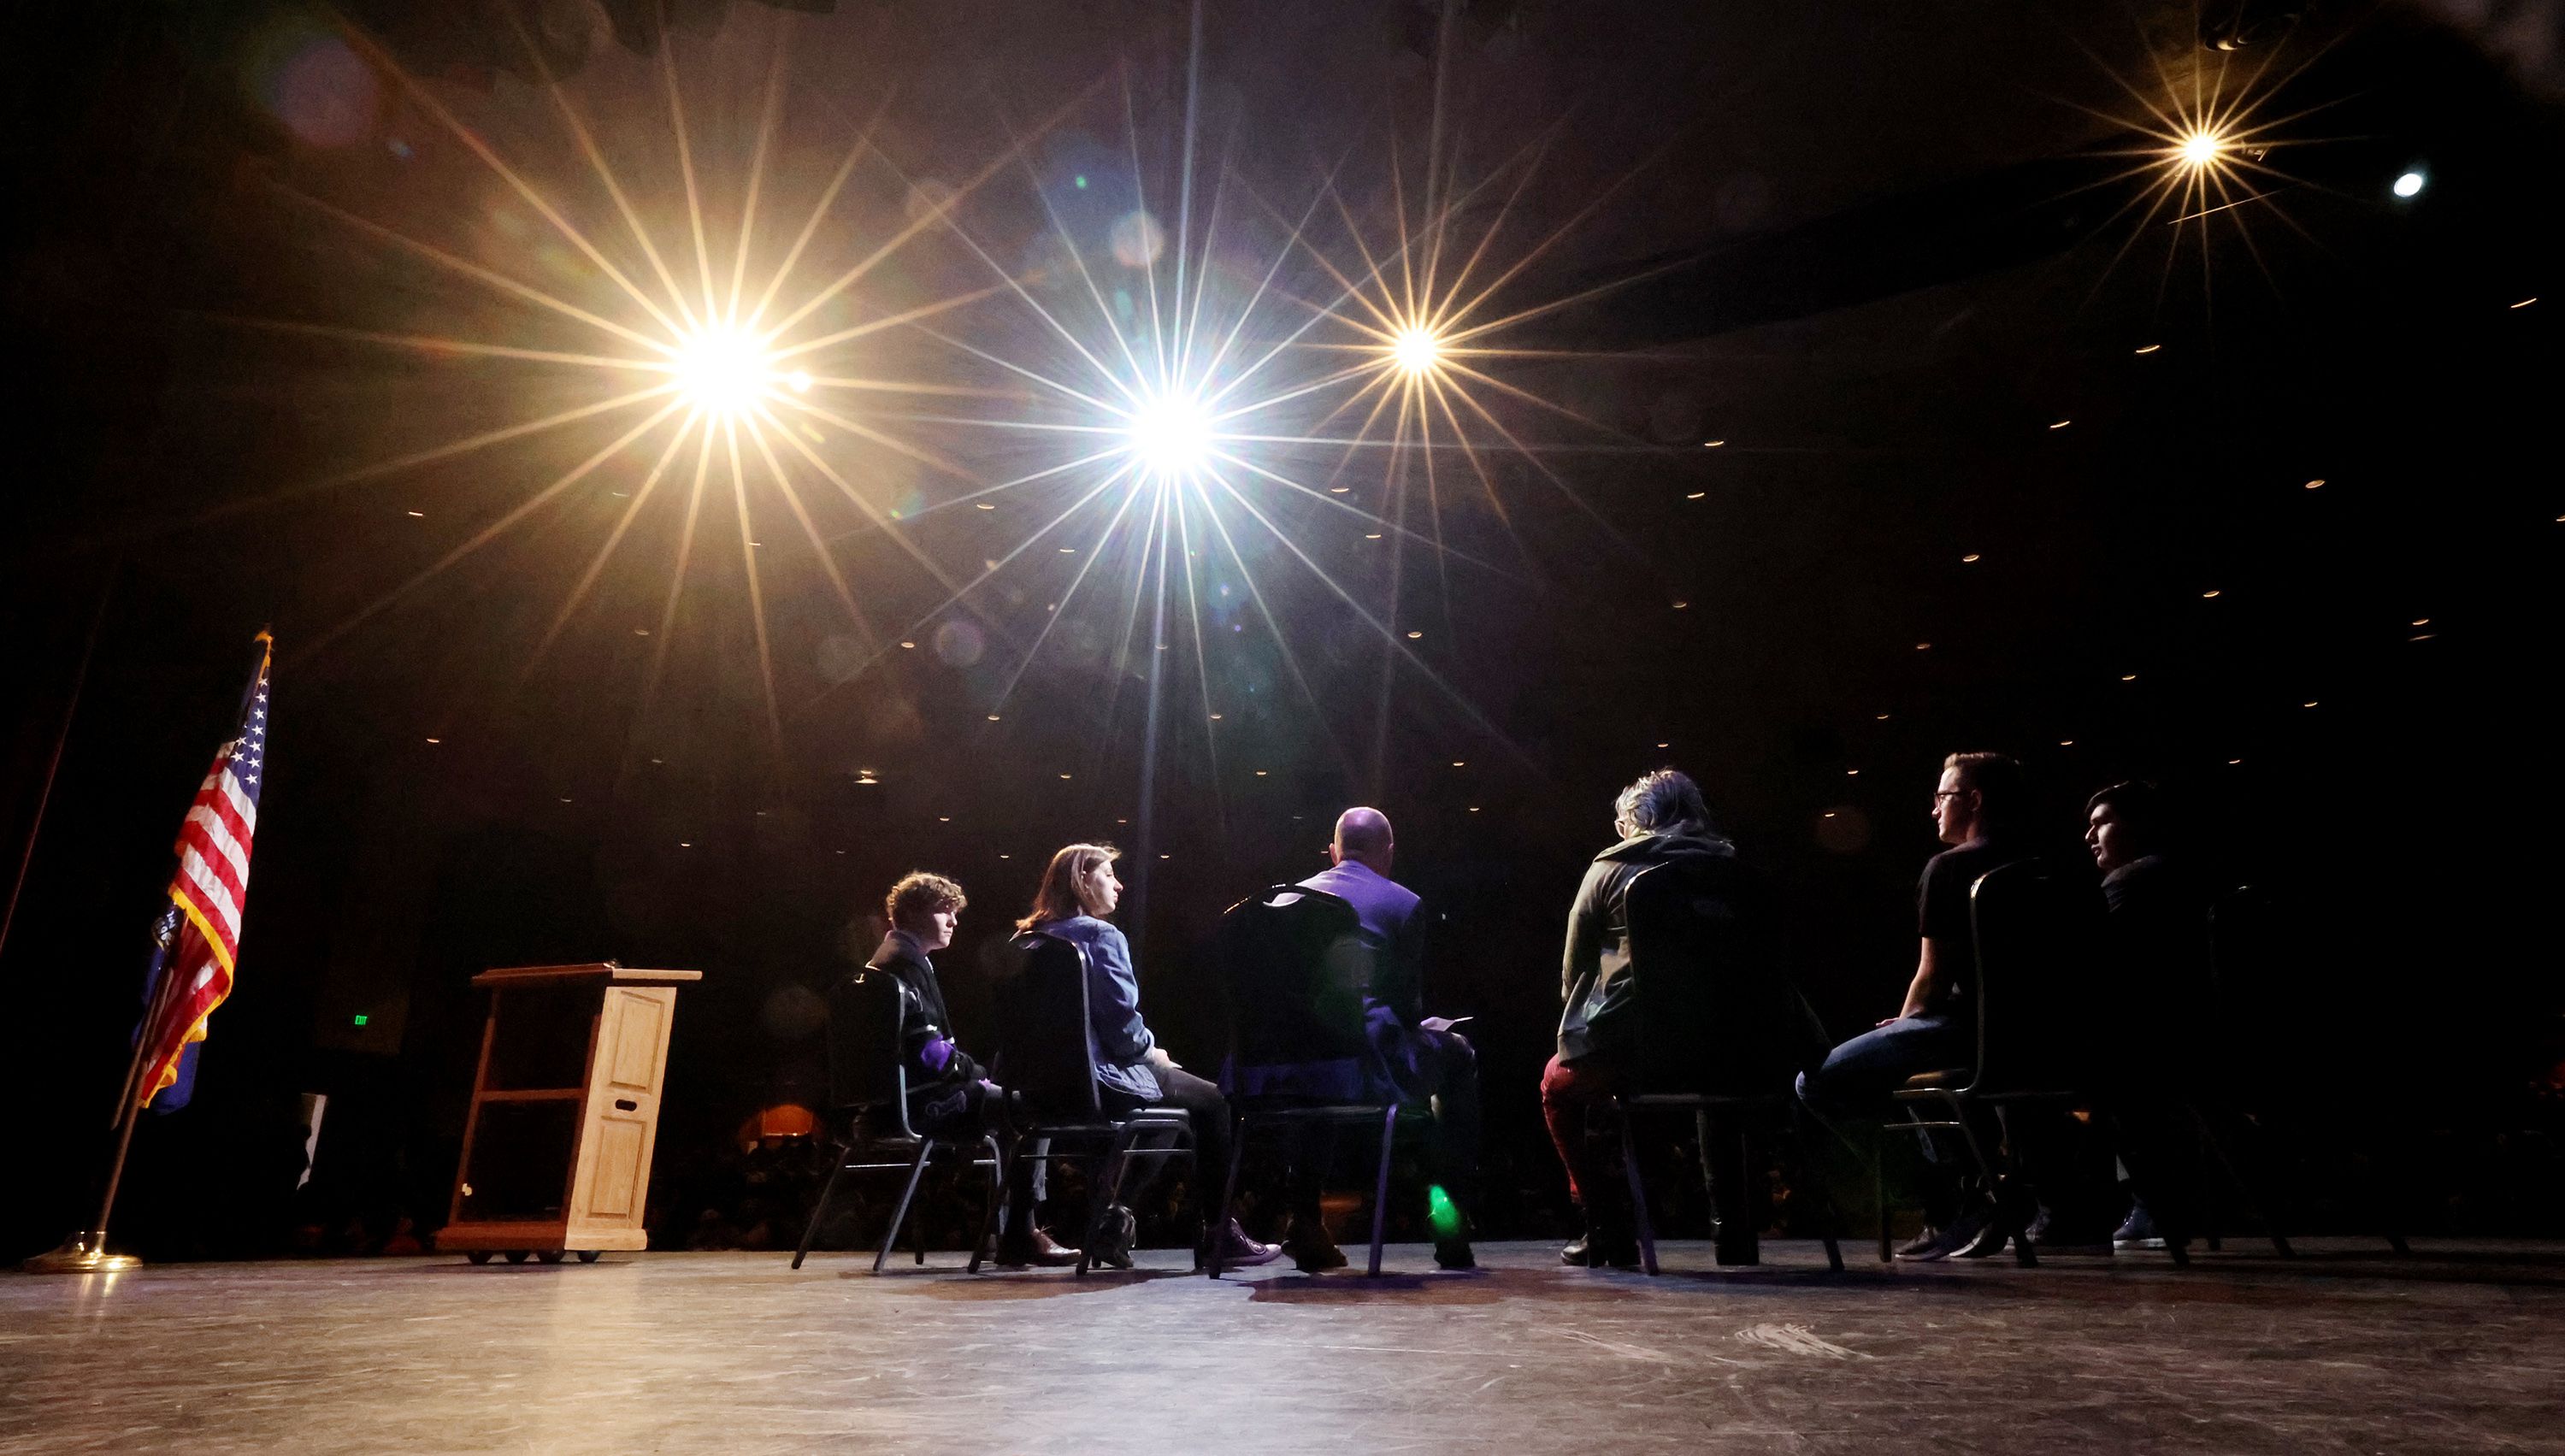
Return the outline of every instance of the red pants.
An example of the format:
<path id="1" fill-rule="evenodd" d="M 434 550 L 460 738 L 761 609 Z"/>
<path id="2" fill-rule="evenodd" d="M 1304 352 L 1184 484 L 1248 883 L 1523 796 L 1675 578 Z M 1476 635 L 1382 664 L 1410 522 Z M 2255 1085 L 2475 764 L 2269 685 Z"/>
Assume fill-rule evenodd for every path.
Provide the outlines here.
<path id="1" fill-rule="evenodd" d="M 1615 1207 L 1628 1201 L 1618 1182 L 1598 1169 L 1585 1130 L 1585 1112 L 1588 1104 L 1606 1097 L 1626 1081 L 1621 1066 L 1601 1057 L 1588 1058 L 1573 1066 L 1563 1065 L 1554 1055 L 1544 1070 L 1540 1091 L 1544 1119 L 1566 1175 L 1571 1195 L 1580 1208 L 1593 1209 L 1588 1197 L 1599 1192 L 1607 1207 Z"/>

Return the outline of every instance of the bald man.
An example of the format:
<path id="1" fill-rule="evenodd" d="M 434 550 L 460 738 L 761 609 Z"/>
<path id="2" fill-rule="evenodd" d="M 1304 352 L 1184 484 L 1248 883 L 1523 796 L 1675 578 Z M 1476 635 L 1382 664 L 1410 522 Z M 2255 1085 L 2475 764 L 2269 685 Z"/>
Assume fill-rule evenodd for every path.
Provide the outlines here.
<path id="1" fill-rule="evenodd" d="M 1456 1233 L 1436 1241 L 1437 1260 L 1446 1269 L 1475 1268 L 1467 1227 L 1477 1205 L 1480 1120 L 1478 1069 L 1474 1049 L 1464 1037 L 1422 1016 L 1421 983 L 1425 921 L 1419 912 L 1420 897 L 1389 877 L 1396 847 L 1388 817 L 1374 808 L 1358 807 L 1343 811 L 1328 849 L 1330 867 L 1300 881 L 1300 886 L 1339 897 L 1354 909 L 1362 939 L 1375 954 L 1365 1010 L 1371 1043 L 1403 1096 L 1430 1099 L 1436 1123 L 1432 1150 L 1435 1178 L 1462 1214 Z M 1310 1205 L 1294 1214 L 1293 1241 L 1285 1246 L 1303 1270 L 1341 1266 L 1344 1260 L 1315 1218 L 1313 1181 L 1295 1179 L 1295 1200 Z"/>

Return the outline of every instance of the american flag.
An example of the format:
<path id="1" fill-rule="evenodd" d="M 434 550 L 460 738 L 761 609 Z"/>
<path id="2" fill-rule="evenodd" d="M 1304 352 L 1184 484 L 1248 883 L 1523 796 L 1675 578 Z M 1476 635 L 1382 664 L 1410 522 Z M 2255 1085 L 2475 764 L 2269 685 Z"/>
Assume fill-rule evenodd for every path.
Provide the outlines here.
<path id="1" fill-rule="evenodd" d="M 268 740 L 268 705 L 272 642 L 264 631 L 258 637 L 262 655 L 244 700 L 235 734 L 221 746 L 181 826 L 175 847 L 179 861 L 169 887 L 170 906 L 157 927 L 158 946 L 140 1034 L 144 1054 L 134 1086 L 136 1105 L 147 1104 L 172 1085 L 192 1081 L 192 1046 L 205 1040 L 208 1017 L 232 990 Z M 182 1100 L 189 1089 L 183 1086 L 171 1100 Z"/>

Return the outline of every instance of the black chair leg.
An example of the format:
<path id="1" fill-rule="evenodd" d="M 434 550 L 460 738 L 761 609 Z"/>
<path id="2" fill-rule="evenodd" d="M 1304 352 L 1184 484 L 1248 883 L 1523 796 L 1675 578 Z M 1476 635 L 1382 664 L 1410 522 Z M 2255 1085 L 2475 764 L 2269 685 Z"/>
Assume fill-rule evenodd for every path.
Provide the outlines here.
<path id="1" fill-rule="evenodd" d="M 1642 1269 L 1648 1276 L 1657 1276 L 1659 1269 L 1651 1220 L 1647 1206 L 1645 1185 L 1638 1158 L 1633 1130 L 1633 1108 L 1616 1095 L 1612 1100 L 1618 1118 L 1625 1173 L 1632 1205 L 1635 1235 L 1640 1246 Z"/>
<path id="2" fill-rule="evenodd" d="M 1377 1278 L 1381 1272 L 1385 1231 L 1386 1201 L 1398 1106 L 1393 1102 L 1384 1113 L 1372 1211 L 1372 1228 L 1367 1276 Z"/>
<path id="3" fill-rule="evenodd" d="M 1844 1267 L 1839 1241 L 1844 1226 L 1840 1209 L 1824 1170 L 1818 1166 L 1814 1154 L 1814 1144 L 1807 1134 L 1805 1107 L 1794 1098 L 1786 1110 L 1789 1121 L 1789 1131 L 1795 1143 L 1800 1167 L 1799 1180 L 1816 1193 L 1823 1232 L 1820 1236 L 1827 1258 L 1829 1272 L 1842 1274 Z"/>
<path id="4" fill-rule="evenodd" d="M 1007 1161 L 993 1133 L 982 1137 L 982 1146 L 988 1156 L 990 1171 L 990 1185 L 979 1230 L 968 1267 L 968 1273 L 978 1274 L 990 1252 L 993 1233 L 1001 1210 L 1005 1202 L 1005 1187 L 1008 1170 Z"/>
<path id="5" fill-rule="evenodd" d="M 881 1272 L 905 1222 L 915 1193 L 921 1181 L 926 1165 L 935 1145 L 935 1138 L 922 1139 L 901 1196 L 872 1266 L 872 1272 L 877 1275 Z"/>
<path id="6" fill-rule="evenodd" d="M 1958 1123 L 1972 1158 L 1985 1184 L 1994 1217 L 2003 1216 L 2002 1200 L 1999 1195 L 1999 1169 L 1989 1156 L 1968 1114 L 1967 1106 L 1958 1096 L 1945 1097 L 1952 1110 L 1952 1119 Z M 2037 1267 L 2037 1255 L 2021 1230 L 2009 1230 L 2019 1267 Z"/>
<path id="7" fill-rule="evenodd" d="M 2205 1109 L 2195 1103 L 2190 1107 L 2202 1139 L 2217 1162 L 2229 1186 L 2235 1190 L 2253 1218 L 2260 1223 L 2279 1258 L 2294 1258 L 2294 1252 L 2279 1222 L 2272 1214 L 2268 1203 L 2254 1182 L 2246 1178 Z M 2213 1232 L 2206 1237 L 2210 1252 L 2219 1252 L 2218 1236 Z"/>
<path id="8" fill-rule="evenodd" d="M 1223 1276 L 1227 1241 L 1225 1236 L 1233 1214 L 1235 1194 L 1239 1180 L 1248 1123 L 1245 1114 L 1234 1112 L 1229 1163 L 1220 1200 L 1213 1220 L 1206 1230 L 1207 1255 L 1205 1261 L 1208 1277 L 1216 1281 Z"/>
<path id="9" fill-rule="evenodd" d="M 854 1144 L 851 1139 L 839 1149 L 836 1159 L 837 1166 L 823 1185 L 790 1267 L 797 1270 L 802 1266 L 813 1243 L 828 1203 L 839 1181 L 845 1172 Z"/>

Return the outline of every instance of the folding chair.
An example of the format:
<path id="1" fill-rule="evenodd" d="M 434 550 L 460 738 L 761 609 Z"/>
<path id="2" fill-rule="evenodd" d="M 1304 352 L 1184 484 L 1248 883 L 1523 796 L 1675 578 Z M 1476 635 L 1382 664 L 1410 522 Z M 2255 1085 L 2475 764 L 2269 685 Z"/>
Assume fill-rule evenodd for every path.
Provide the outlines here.
<path id="1" fill-rule="evenodd" d="M 1743 1234 L 1722 1222 L 1719 1263 L 1754 1263 L 1758 1258 L 1753 1227 L 1752 1125 L 1777 1113 L 1810 1169 L 1803 1115 L 1789 1083 L 1801 1003 L 1771 954 L 1753 887 L 1733 858 L 1672 860 L 1644 868 L 1626 889 L 1629 964 L 1641 1038 L 1635 1087 L 1613 1095 L 1643 1270 L 1652 1277 L 1660 1272 L 1633 1123 L 1641 1110 L 1689 1110 L 1696 1116 L 1705 1184 L 1742 1224 Z M 1823 1243 L 1831 1272 L 1843 1270 L 1835 1206 L 1820 1177 L 1805 1177 L 1823 1205 Z"/>
<path id="2" fill-rule="evenodd" d="M 909 1124 L 906 1076 L 901 1054 L 901 997 L 895 976 L 868 968 L 839 983 L 830 993 L 827 1038 L 832 1102 L 847 1121 L 848 1133 L 837 1154 L 836 1165 L 816 1201 L 790 1267 L 801 1268 L 839 1182 L 846 1173 L 905 1169 L 909 1174 L 871 1269 L 880 1274 L 905 1222 L 928 1163 L 937 1153 L 971 1151 L 959 1142 L 921 1135 Z M 969 1164 L 990 1170 L 990 1190 L 969 1268 L 975 1274 L 981 1267 L 992 1221 L 1003 1199 L 1005 1163 L 995 1136 L 983 1135 L 977 1148 L 987 1154 Z M 912 1154 L 895 1162 L 865 1160 L 899 1152 Z M 922 1265 L 925 1253 L 922 1233 L 916 1257 Z M 868 1137 L 867 1128 L 885 1122 L 888 1126 Z"/>
<path id="3" fill-rule="evenodd" d="M 1095 1077 L 1097 1058 L 1088 1005 L 1089 963 L 1085 947 L 1064 938 L 1034 930 L 1018 936 L 1011 944 L 1015 960 L 998 984 L 999 1042 L 993 1072 L 1025 1109 L 1010 1156 L 1087 1163 L 1088 1207 L 1077 1275 L 1089 1270 L 1105 1216 L 1116 1200 L 1130 1160 L 1194 1156 L 1179 1140 L 1191 1132 L 1189 1117 L 1181 1107 L 1151 1106 L 1125 1112 L 1107 1112 Z M 1027 1140 L 1051 1138 L 1053 1151 L 1038 1154 L 1023 1150 Z M 1165 1146 L 1139 1147 L 1139 1138 L 1164 1133 Z"/>
<path id="4" fill-rule="evenodd" d="M 1213 1228 L 1228 1228 L 1246 1143 L 1253 1131 L 1350 1124 L 1379 1127 L 1367 1276 L 1381 1274 L 1388 1182 L 1398 1123 L 1429 1118 L 1426 1106 L 1400 1097 L 1372 1048 L 1366 1030 L 1365 996 L 1374 970 L 1371 950 L 1360 940 L 1355 910 L 1339 896 L 1294 885 L 1275 885 L 1225 910 L 1218 934 L 1218 953 L 1228 997 L 1230 1051 L 1222 1078 L 1234 1112 L 1233 1150 Z M 1216 1280 L 1226 1271 L 1217 1237 L 1207 1273 Z"/>

